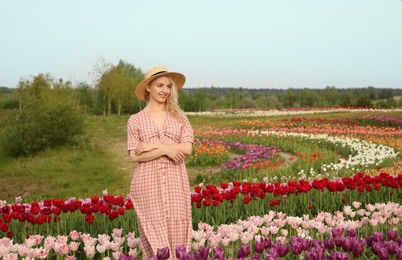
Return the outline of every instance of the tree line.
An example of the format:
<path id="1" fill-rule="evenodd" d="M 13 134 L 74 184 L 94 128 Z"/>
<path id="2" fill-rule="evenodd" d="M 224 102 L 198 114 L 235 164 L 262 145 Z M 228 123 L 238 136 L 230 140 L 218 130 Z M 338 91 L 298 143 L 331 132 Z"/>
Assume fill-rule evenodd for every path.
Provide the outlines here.
<path id="1" fill-rule="evenodd" d="M 98 115 L 125 114 L 136 113 L 146 105 L 143 101 L 139 101 L 134 95 L 134 88 L 144 77 L 144 73 L 133 65 L 122 60 L 115 64 L 108 63 L 103 60 L 99 60 L 94 69 L 95 79 L 94 83 L 80 82 L 73 84 L 69 81 L 54 78 L 49 74 L 39 74 L 28 79 L 21 80 L 16 89 L 4 87 L 0 87 L 0 108 L 7 109 L 22 109 L 33 100 L 40 100 L 48 102 L 52 100 L 67 102 L 85 113 Z M 211 111 L 225 109 L 270 109 L 320 107 L 332 107 L 336 106 L 349 107 L 395 108 L 402 106 L 402 89 L 378 88 L 373 87 L 341 89 L 334 86 L 328 86 L 323 89 L 311 89 L 307 88 L 301 89 L 294 88 L 286 89 L 260 89 L 236 88 L 224 88 L 212 86 L 208 88 L 185 88 L 179 91 L 179 104 L 184 111 Z"/>

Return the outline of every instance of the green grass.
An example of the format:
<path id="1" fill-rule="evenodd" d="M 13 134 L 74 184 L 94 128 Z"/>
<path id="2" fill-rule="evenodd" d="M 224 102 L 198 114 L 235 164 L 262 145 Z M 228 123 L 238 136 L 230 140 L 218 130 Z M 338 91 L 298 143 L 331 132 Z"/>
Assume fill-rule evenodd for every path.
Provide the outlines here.
<path id="1" fill-rule="evenodd" d="M 39 198 L 62 198 L 77 197 L 81 198 L 101 195 L 103 190 L 107 189 L 110 193 L 124 195 L 128 194 L 131 176 L 134 166 L 130 161 L 126 151 L 126 135 L 124 129 L 128 117 L 112 117 L 108 118 L 89 116 L 87 120 L 87 128 L 89 143 L 84 147 L 67 147 L 46 150 L 34 157 L 22 157 L 18 158 L 0 157 L 0 200 L 14 201 L 15 197 L 22 196 L 24 200 L 35 200 Z"/>

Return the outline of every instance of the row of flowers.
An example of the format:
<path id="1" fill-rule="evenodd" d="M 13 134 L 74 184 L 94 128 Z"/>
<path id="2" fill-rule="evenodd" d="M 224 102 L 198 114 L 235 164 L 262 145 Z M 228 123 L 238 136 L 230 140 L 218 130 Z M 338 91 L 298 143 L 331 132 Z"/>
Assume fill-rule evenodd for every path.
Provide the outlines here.
<path id="1" fill-rule="evenodd" d="M 363 207 L 361 203 L 356 201 L 349 205 L 345 205 L 342 211 L 337 211 L 333 213 L 327 212 L 320 212 L 313 216 L 305 214 L 301 217 L 288 215 L 281 212 L 276 212 L 271 210 L 266 214 L 262 216 L 251 216 L 244 220 L 239 220 L 235 223 L 219 225 L 217 228 L 211 225 L 204 223 L 199 223 L 198 229 L 193 232 L 193 239 L 192 248 L 197 249 L 202 246 L 216 246 L 221 245 L 226 247 L 234 243 L 247 244 L 256 239 L 269 237 L 276 241 L 287 242 L 291 236 L 297 236 L 305 238 L 316 239 L 333 236 L 335 231 L 339 235 L 351 230 L 357 235 L 361 236 L 371 232 L 377 232 L 392 229 L 398 229 L 402 220 L 402 207 L 400 204 L 391 202 L 385 203 L 368 204 Z"/>
<path id="2" fill-rule="evenodd" d="M 339 113 L 345 113 L 368 112 L 381 112 L 379 113 L 388 112 L 402 112 L 402 109 L 368 109 L 360 108 L 356 109 L 352 108 L 302 108 L 298 109 L 285 109 L 277 110 L 279 109 L 265 110 L 237 110 L 233 111 L 211 112 L 186 112 L 187 115 L 192 116 L 215 117 L 253 117 L 276 116 L 301 115 L 312 114 Z"/>
<path id="3" fill-rule="evenodd" d="M 364 120 L 368 120 L 382 123 L 388 125 L 401 127 L 402 125 L 402 118 L 395 118 L 384 115 L 367 115 L 362 118 Z"/>
<path id="4" fill-rule="evenodd" d="M 269 121 L 243 120 L 239 121 L 239 123 L 242 128 L 257 129 L 269 129 L 273 131 L 287 131 L 305 133 L 312 133 L 316 134 L 325 133 L 333 135 L 351 135 L 355 136 L 364 135 L 389 136 L 402 136 L 402 131 L 400 127 L 388 127 L 365 125 L 357 125 L 357 122 L 351 121 L 328 120 L 320 119 L 313 119 L 293 118 L 289 121 L 279 121 L 281 122 Z"/>
<path id="5" fill-rule="evenodd" d="M 267 178 L 262 182 L 236 182 L 222 183 L 218 186 L 210 184 L 205 185 L 202 183 L 195 187 L 191 195 L 192 203 L 198 208 L 211 205 L 217 206 L 224 201 L 233 201 L 237 200 L 239 195 L 242 195 L 242 201 L 246 204 L 252 200 L 263 199 L 269 194 L 276 196 L 286 197 L 292 194 L 306 193 L 314 189 L 322 192 L 326 191 L 333 192 L 343 192 L 346 190 L 356 190 L 360 193 L 366 191 L 379 190 L 383 187 L 388 187 L 397 191 L 402 188 L 402 174 L 395 176 L 386 173 L 382 173 L 377 176 L 372 176 L 358 173 L 352 177 L 345 177 L 332 180 L 325 178 L 308 181 L 303 180 L 295 181 L 290 181 L 282 183 L 277 181 L 273 183 L 269 182 Z"/>
<path id="6" fill-rule="evenodd" d="M 263 182 L 251 181 L 222 183 L 217 186 L 211 184 L 195 186 L 191 196 L 193 207 L 193 218 L 196 223 L 216 215 L 216 222 L 221 224 L 241 217 L 250 212 L 260 214 L 266 209 L 274 207 L 278 209 L 286 209 L 289 213 L 321 210 L 327 207 L 337 211 L 339 206 L 354 198 L 355 194 L 360 194 L 362 202 L 380 201 L 384 198 L 391 199 L 393 190 L 397 191 L 402 188 L 402 174 L 395 176 L 385 173 L 375 176 L 370 176 L 362 173 L 358 173 L 352 177 L 347 177 L 331 180 L 324 178 L 311 181 L 301 181 L 270 182 L 267 177 Z M 44 224 L 48 227 L 52 223 L 58 223 L 62 220 L 68 221 L 67 217 L 72 217 L 71 213 L 76 212 L 75 216 L 83 215 L 84 221 L 90 225 L 96 222 L 95 217 L 101 221 L 125 220 L 127 212 L 130 212 L 130 222 L 135 220 L 133 205 L 130 197 L 114 196 L 106 193 L 101 197 L 96 196 L 84 199 L 71 198 L 66 200 L 60 199 L 49 199 L 37 202 L 22 203 L 20 197 L 15 204 L 0 203 L 0 232 L 10 237 L 15 233 L 26 232 L 27 224 L 38 227 L 38 225 Z M 315 205 L 312 200 L 318 196 L 328 201 L 328 205 Z M 363 195 L 372 191 L 378 191 L 370 196 Z M 217 209 L 206 212 L 209 206 Z M 83 219 L 75 219 L 78 224 Z M 398 191 L 394 198 L 398 200 Z M 309 208 L 300 208 L 301 204 Z M 294 206 L 286 205 L 287 201 Z M 227 218 L 221 221 L 220 217 Z M 348 195 L 347 191 L 354 193 Z M 221 203 L 223 207 L 218 207 Z"/>
<path id="7" fill-rule="evenodd" d="M 54 223 L 59 224 L 63 215 L 68 218 L 68 213 L 78 212 L 83 215 L 86 223 L 91 224 L 95 223 L 95 216 L 100 217 L 102 215 L 110 221 L 116 220 L 119 216 L 125 215 L 127 211 L 133 211 L 133 204 L 130 197 L 116 196 L 110 194 L 105 190 L 102 197 L 94 196 L 91 198 L 82 199 L 70 198 L 66 200 L 62 199 L 47 199 L 37 202 L 23 203 L 20 197 L 16 198 L 16 203 L 12 204 L 8 204 L 4 201 L 0 201 L 0 234 L 2 233 L 9 237 L 13 237 L 15 232 L 17 233 L 26 232 L 31 225 L 32 227 L 45 224 L 48 226 Z M 16 223 L 26 223 L 23 230 L 13 230 L 12 227 L 22 229 Z"/>
<path id="8" fill-rule="evenodd" d="M 5 238 L 0 239 L 0 258 L 7 259 L 17 259 L 17 257 L 28 259 L 45 259 L 54 256 L 61 256 L 67 259 L 78 259 L 87 258 L 91 259 L 97 256 L 102 259 L 118 259 L 127 255 L 134 257 L 139 253 L 139 245 L 140 239 L 132 232 L 128 232 L 127 235 L 123 235 L 123 229 L 114 229 L 112 235 L 104 234 L 100 234 L 96 237 L 92 237 L 89 233 L 81 233 L 75 230 L 71 231 L 68 235 L 46 236 L 38 235 L 32 235 L 28 236 L 23 243 L 14 243 L 13 239 Z"/>
<path id="9" fill-rule="evenodd" d="M 314 216 L 304 215 L 303 217 L 289 216 L 281 212 L 270 211 L 262 216 L 252 216 L 244 220 L 240 220 L 232 224 L 221 225 L 216 228 L 205 223 L 198 223 L 198 229 L 193 231 L 191 253 L 181 247 L 177 248 L 176 252 L 178 259 L 204 259 L 209 256 L 220 259 L 225 259 L 229 257 L 241 259 L 252 256 L 256 260 L 269 255 L 275 259 L 286 256 L 293 257 L 303 254 L 307 258 L 309 254 L 321 256 L 313 259 L 322 259 L 325 250 L 327 255 L 338 253 L 347 257 L 351 255 L 358 256 L 371 254 L 367 248 L 382 259 L 391 254 L 400 254 L 402 249 L 402 239 L 398 236 L 400 224 L 402 217 L 402 206 L 397 203 L 378 203 L 373 205 L 369 204 L 363 208 L 361 203 L 356 201 L 349 205 L 345 206 L 342 211 L 332 214 L 328 212 L 321 212 Z M 19 244 L 8 238 L 0 238 L 0 256 L 7 260 L 17 256 L 29 259 L 38 258 L 43 259 L 53 255 L 60 255 L 70 259 L 84 257 L 91 258 L 95 257 L 120 259 L 126 257 L 134 258 L 139 255 L 139 240 L 132 231 L 123 236 L 123 229 L 114 229 L 112 235 L 100 234 L 95 237 L 73 230 L 67 235 L 50 236 L 32 235 L 26 237 L 25 241 Z M 167 254 L 166 249 L 161 249 L 156 259 L 166 259 Z M 311 248 L 320 247 L 319 253 Z"/>

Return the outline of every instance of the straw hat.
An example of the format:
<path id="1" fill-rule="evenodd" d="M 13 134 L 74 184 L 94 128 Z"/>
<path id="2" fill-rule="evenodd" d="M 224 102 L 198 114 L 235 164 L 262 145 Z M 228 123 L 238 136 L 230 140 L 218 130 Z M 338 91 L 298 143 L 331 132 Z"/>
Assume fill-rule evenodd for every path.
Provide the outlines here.
<path id="1" fill-rule="evenodd" d="M 163 76 L 167 76 L 171 77 L 174 82 L 177 89 L 178 90 L 182 88 L 186 80 L 185 76 L 183 74 L 176 72 L 169 72 L 167 68 L 163 66 L 156 66 L 147 71 L 145 75 L 144 80 L 139 83 L 136 87 L 135 91 L 135 95 L 141 100 L 145 100 L 145 93 L 147 85 L 153 80 L 159 77 Z"/>

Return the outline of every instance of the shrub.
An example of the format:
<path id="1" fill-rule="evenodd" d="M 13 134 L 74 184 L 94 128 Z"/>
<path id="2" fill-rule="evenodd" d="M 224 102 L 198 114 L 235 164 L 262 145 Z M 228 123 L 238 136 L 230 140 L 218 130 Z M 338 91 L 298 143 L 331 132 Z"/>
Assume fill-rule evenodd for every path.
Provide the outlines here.
<path id="1" fill-rule="evenodd" d="M 33 155 L 48 148 L 52 148 L 76 143 L 84 132 L 84 118 L 79 112 L 70 105 L 62 103 L 45 105 L 35 102 L 26 107 L 21 111 L 12 117 L 8 118 L 0 136 L 0 147 L 3 153 L 13 157 Z"/>

